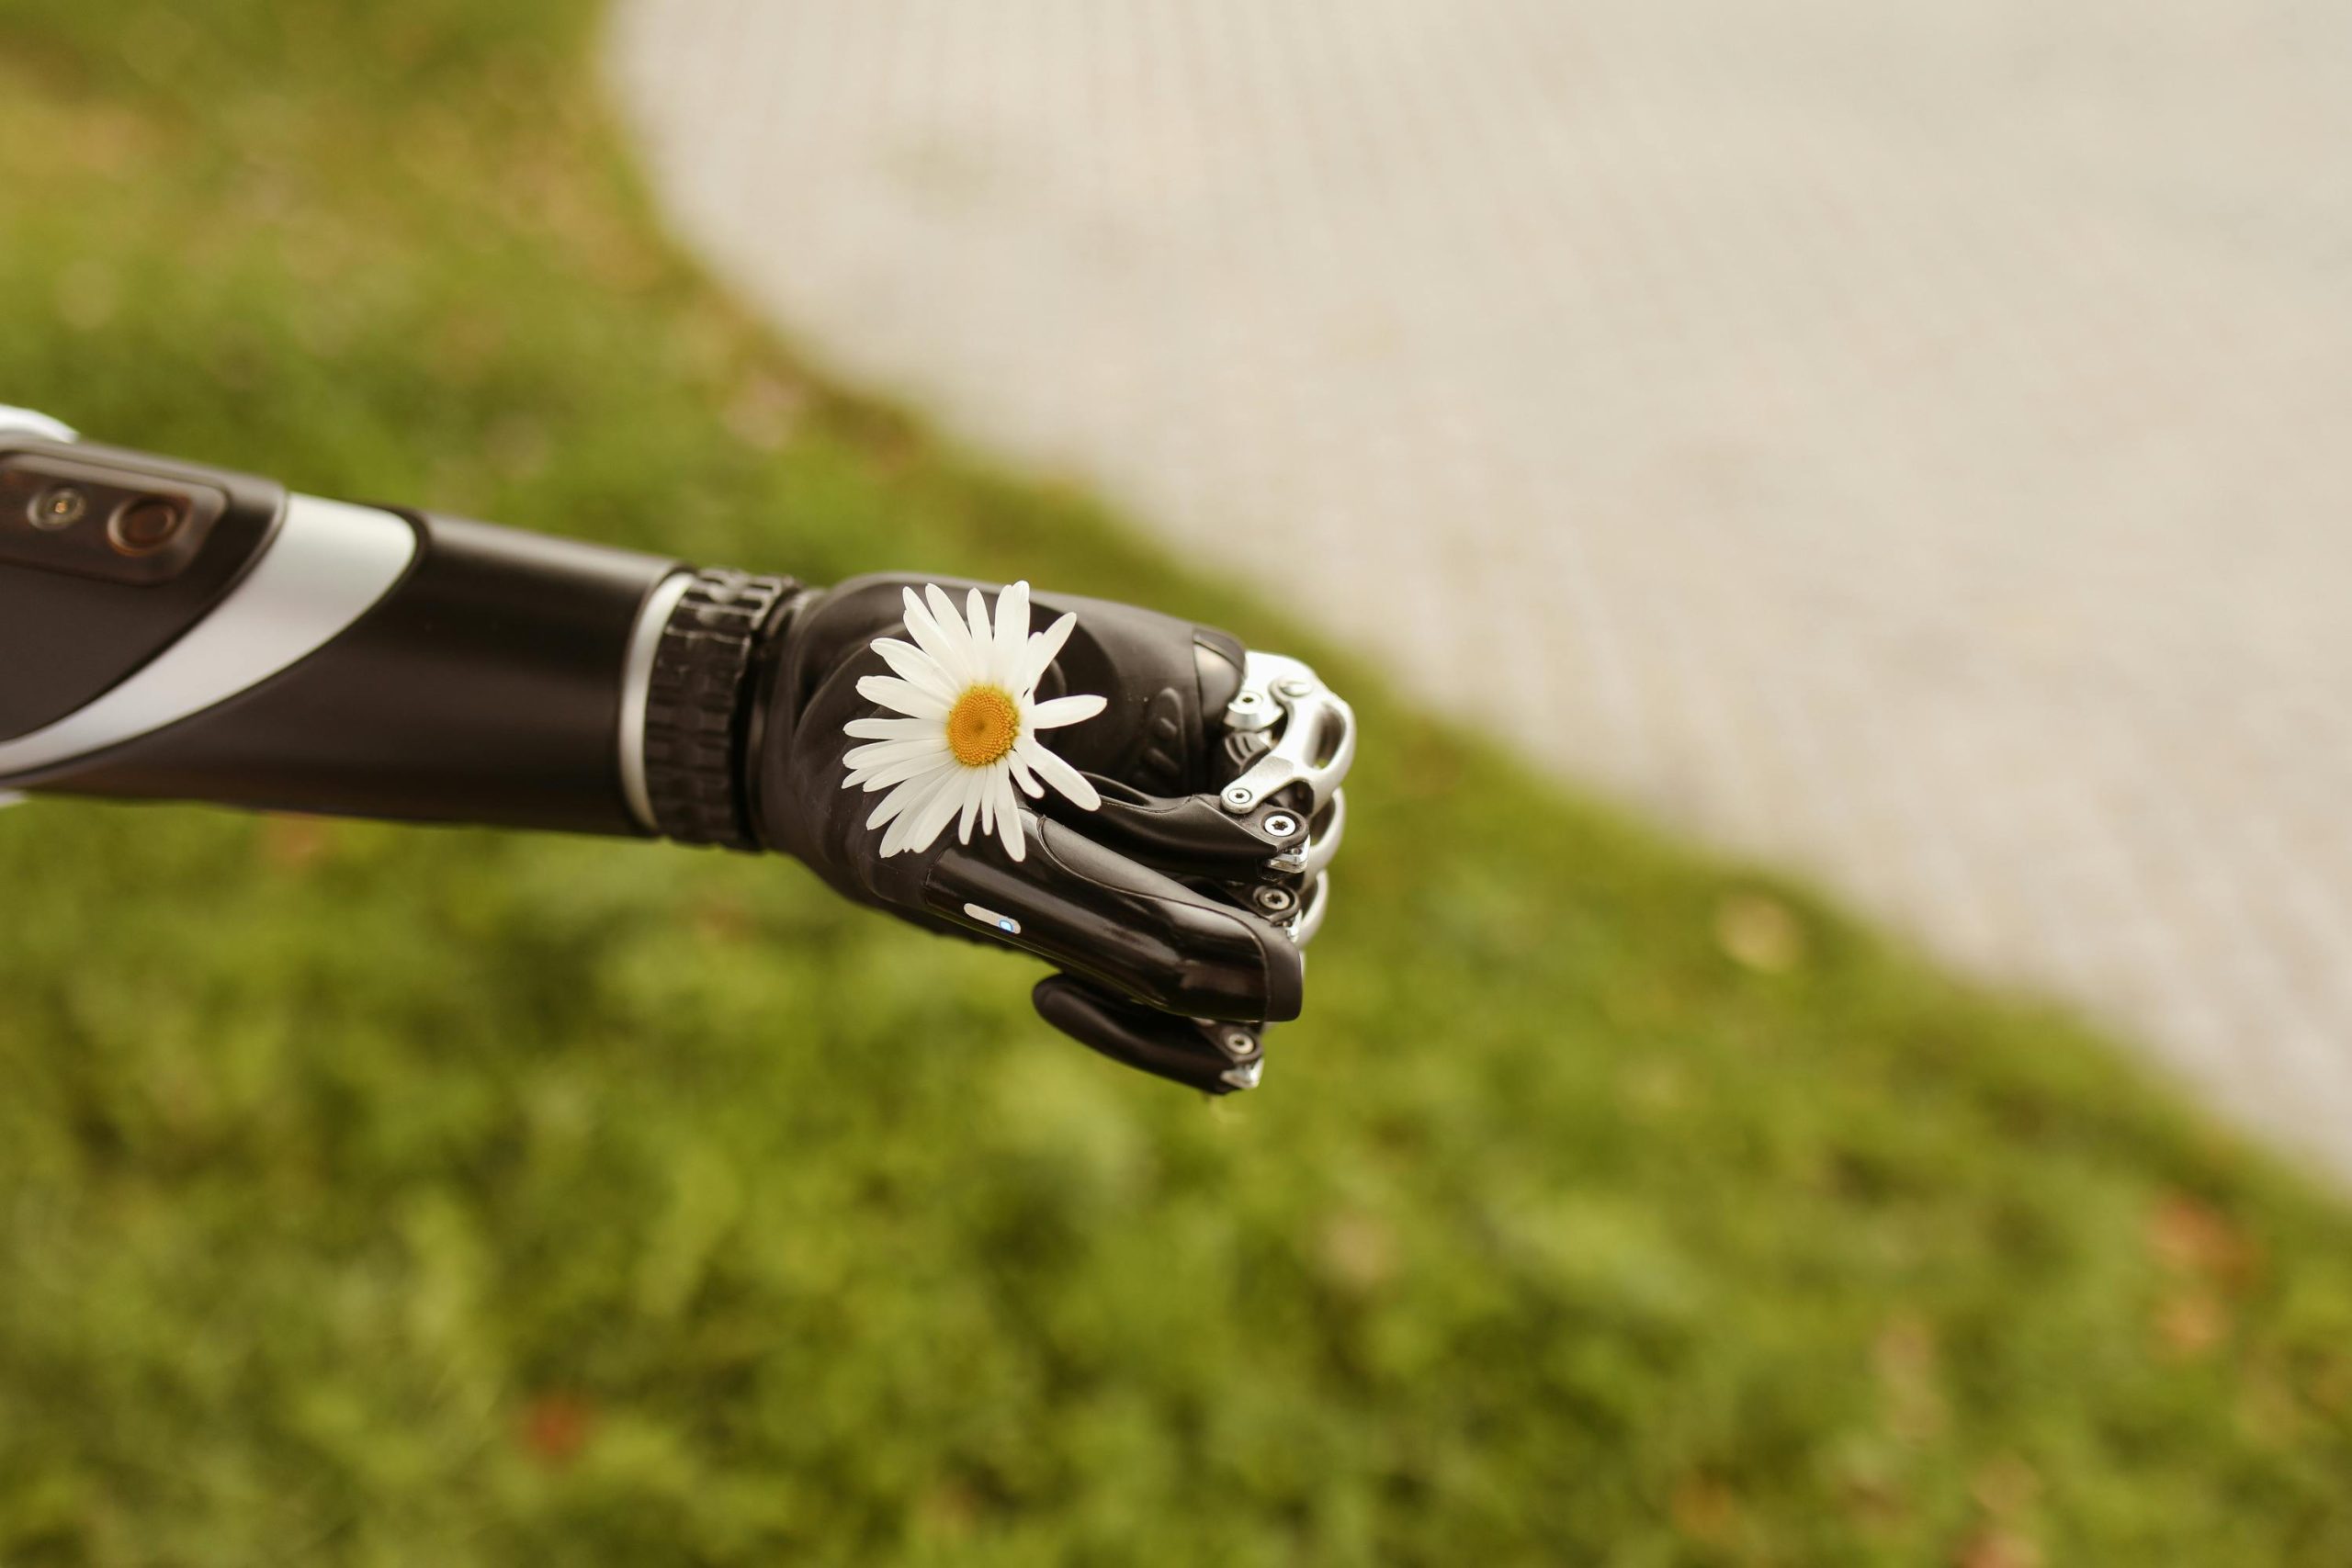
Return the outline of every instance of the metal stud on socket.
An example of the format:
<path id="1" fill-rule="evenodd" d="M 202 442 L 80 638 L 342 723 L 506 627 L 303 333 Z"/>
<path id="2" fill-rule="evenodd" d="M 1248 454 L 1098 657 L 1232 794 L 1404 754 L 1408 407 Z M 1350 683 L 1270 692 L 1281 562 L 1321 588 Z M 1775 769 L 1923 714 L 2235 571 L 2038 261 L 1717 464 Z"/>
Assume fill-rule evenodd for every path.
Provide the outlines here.
<path id="1" fill-rule="evenodd" d="M 62 483 L 51 486 L 40 495 L 29 509 L 28 519 L 34 527 L 46 531 L 55 531 L 69 527 L 85 515 L 88 506 L 88 493 L 73 484 Z"/>

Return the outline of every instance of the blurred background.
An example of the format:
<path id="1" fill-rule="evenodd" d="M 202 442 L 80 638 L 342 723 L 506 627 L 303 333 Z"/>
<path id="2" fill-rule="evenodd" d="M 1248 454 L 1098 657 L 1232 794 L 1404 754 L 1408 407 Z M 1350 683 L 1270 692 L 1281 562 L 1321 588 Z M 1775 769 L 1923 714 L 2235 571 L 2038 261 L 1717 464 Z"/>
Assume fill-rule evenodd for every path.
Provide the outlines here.
<path id="1" fill-rule="evenodd" d="M 1838 0 L 1769 7 L 1411 0 L 1078 5 L 631 0 L 618 8 L 609 62 L 666 209 L 729 280 L 860 384 L 889 388 L 976 441 L 1110 492 L 1201 570 L 1265 584 L 1443 711 L 1476 720 L 1529 756 L 1735 850 L 1806 870 L 1973 969 L 2040 985 L 2118 1018 L 2211 1100 L 2352 1174 L 2352 509 L 2343 425 L 2352 381 L 2352 17 L 2301 6 L 1976 4 L 1951 15 Z"/>
<path id="2" fill-rule="evenodd" d="M 41 801 L 0 820 L 0 1563 L 905 1562 L 2343 1563 L 2352 1545 L 2352 935 L 2343 410 L 2352 402 L 2352 23 L 2316 6 L 1976 6 L 1945 17 L 1823 0 L 1750 17 L 1719 6 L 563 0 L 0 2 L 0 393 L 108 440 L 548 530 L 824 581 L 885 566 L 1012 578 L 1153 603 L 1311 659 L 1359 702 L 1368 738 L 1306 1020 L 1274 1033 L 1264 1089 L 1215 1106 L 1089 1057 L 1028 1017 L 1024 960 L 941 944 L 839 904 L 796 866 L 649 847 Z"/>

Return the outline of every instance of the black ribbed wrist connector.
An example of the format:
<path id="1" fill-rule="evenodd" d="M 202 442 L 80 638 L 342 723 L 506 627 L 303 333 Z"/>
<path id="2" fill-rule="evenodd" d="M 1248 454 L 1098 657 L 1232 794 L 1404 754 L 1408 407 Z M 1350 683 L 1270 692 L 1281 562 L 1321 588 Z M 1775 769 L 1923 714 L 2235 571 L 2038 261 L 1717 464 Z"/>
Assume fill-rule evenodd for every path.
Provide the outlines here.
<path id="1" fill-rule="evenodd" d="M 667 621 L 657 648 L 649 689 L 644 745 L 647 793 L 659 833 L 678 841 L 753 851 L 760 847 L 748 817 L 742 751 L 748 728 L 747 703 L 754 651 L 763 627 L 776 606 L 799 586 L 789 578 L 754 575 L 729 570 L 700 570 Z"/>

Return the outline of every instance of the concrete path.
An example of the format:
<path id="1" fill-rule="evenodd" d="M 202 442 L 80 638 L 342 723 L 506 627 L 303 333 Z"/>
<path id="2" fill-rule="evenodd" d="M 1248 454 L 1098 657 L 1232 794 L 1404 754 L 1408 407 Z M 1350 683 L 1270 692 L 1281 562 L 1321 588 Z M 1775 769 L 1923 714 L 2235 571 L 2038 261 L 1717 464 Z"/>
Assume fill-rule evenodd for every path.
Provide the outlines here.
<path id="1" fill-rule="evenodd" d="M 2352 1173 L 2352 7 L 2232 0 L 1890 6 L 1874 0 L 621 0 L 609 43 L 613 73 L 669 214 L 723 275 L 840 372 L 925 408 L 969 440 L 1108 491 L 1196 565 L 1279 576 L 1327 629 L 1377 652 L 1432 705 L 1489 723 L 1544 762 L 1733 849 L 1801 869 L 1976 971 L 2046 987 L 2116 1021 L 2233 1114 Z"/>

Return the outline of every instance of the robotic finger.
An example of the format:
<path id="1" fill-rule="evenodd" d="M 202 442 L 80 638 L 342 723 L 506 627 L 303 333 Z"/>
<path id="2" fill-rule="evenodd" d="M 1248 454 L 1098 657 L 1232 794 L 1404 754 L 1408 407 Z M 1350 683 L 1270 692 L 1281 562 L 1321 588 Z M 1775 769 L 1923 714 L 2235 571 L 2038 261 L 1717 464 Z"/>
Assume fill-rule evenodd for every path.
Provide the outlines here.
<path id="1" fill-rule="evenodd" d="M 1347 808 L 1340 785 L 1354 758 L 1356 737 L 1353 711 L 1295 659 L 1250 652 L 1243 685 L 1226 709 L 1225 771 L 1233 775 L 1216 791 L 1180 798 L 1155 797 L 1097 777 L 1102 807 L 1080 819 L 1089 839 L 1281 932 L 1293 948 L 1303 948 L 1320 930 L 1329 910 L 1329 865 L 1343 840 Z M 1041 1016 L 1086 1045 L 1131 1066 L 1218 1095 L 1257 1086 L 1263 1069 L 1265 1026 L 1283 1014 L 1214 1015 L 1102 985 L 1098 975 L 1053 976 L 1037 987 L 1033 998 Z"/>
<path id="2" fill-rule="evenodd" d="M 1159 1012 L 1130 1003 L 1091 984 L 1067 976 L 1053 976 L 1036 984 L 1032 1000 L 1040 1017 L 1070 1037 L 1123 1064 L 1216 1096 L 1257 1087 L 1263 1066 L 1262 1027 L 1189 1018 Z"/>
<path id="3" fill-rule="evenodd" d="M 922 900 L 932 916 L 1032 953 L 1159 1012 L 1250 1023 L 1295 1018 L 1303 1003 L 1303 957 L 1290 933 L 1207 886 L 1193 884 L 1141 863 L 1058 820 L 1039 820 L 1023 812 L 1034 834 L 1023 861 L 1012 863 L 985 845 L 948 847 L 923 876 Z"/>

